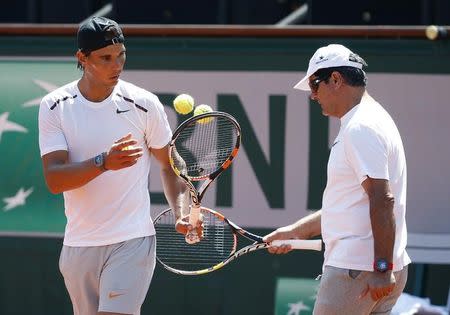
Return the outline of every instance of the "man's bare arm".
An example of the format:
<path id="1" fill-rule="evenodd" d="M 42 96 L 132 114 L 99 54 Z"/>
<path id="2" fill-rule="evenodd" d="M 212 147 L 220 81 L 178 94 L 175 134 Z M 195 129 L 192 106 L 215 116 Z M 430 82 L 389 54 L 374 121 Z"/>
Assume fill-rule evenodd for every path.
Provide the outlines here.
<path id="1" fill-rule="evenodd" d="M 374 260 L 382 258 L 392 263 L 393 257 L 393 252 L 395 240 L 395 231 L 396 227 L 394 213 L 393 214 L 394 202 L 394 198 L 390 190 L 389 184 L 388 180 L 368 178 L 361 184 L 369 197 L 371 223 L 374 240 Z"/>
<path id="2" fill-rule="evenodd" d="M 189 208 L 190 198 L 188 190 L 186 185 L 173 171 L 170 164 L 169 159 L 169 147 L 168 145 L 161 149 L 151 149 L 151 152 L 158 161 L 160 165 L 161 171 L 161 177 L 164 188 L 164 192 L 167 200 L 170 206 L 174 212 L 177 220 L 189 214 Z"/>
<path id="3" fill-rule="evenodd" d="M 287 226 L 281 227 L 267 235 L 263 238 L 265 242 L 271 242 L 275 240 L 300 239 L 309 239 L 313 237 L 317 236 L 321 234 L 321 215 L 322 211 L 320 210 L 309 215 L 304 217 L 292 224 Z M 285 254 L 291 250 L 291 246 L 287 245 L 283 245 L 278 247 L 272 247 L 268 248 L 268 252 L 276 254 Z"/>
<path id="4" fill-rule="evenodd" d="M 96 166 L 94 162 L 94 157 L 80 162 L 69 162 L 69 151 L 60 150 L 46 154 L 42 157 L 43 169 L 45 179 L 50 192 L 56 194 L 81 187 L 106 171 Z M 107 170 L 117 170 L 134 165 L 142 155 L 142 148 L 138 147 L 130 150 L 123 151 L 124 147 L 136 145 L 137 141 L 131 138 L 131 134 L 128 134 L 115 142 L 105 155 L 104 166 Z"/>
<path id="5" fill-rule="evenodd" d="M 370 217 L 374 242 L 374 259 L 375 261 L 381 258 L 387 260 L 388 263 L 393 263 L 393 252 L 395 241 L 395 233 L 396 227 L 394 214 L 393 210 L 395 201 L 390 189 L 388 180 L 380 179 L 367 178 L 362 185 L 369 198 Z M 372 300 L 376 301 L 390 294 L 393 290 L 396 284 L 396 280 L 392 270 L 388 270 L 384 272 L 377 271 L 370 273 L 366 280 L 368 285 L 361 293 L 360 298 L 363 298 L 370 293 Z"/>

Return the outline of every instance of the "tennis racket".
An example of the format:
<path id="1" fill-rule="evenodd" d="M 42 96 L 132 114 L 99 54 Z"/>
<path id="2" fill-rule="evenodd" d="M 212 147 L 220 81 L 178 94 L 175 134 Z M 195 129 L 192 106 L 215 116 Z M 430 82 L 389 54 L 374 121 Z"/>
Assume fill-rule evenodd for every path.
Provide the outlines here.
<path id="1" fill-rule="evenodd" d="M 186 244 L 184 236 L 175 230 L 175 216 L 172 209 L 165 210 L 158 215 L 154 221 L 157 239 L 157 259 L 165 269 L 178 274 L 185 275 L 201 275 L 218 270 L 237 258 L 247 253 L 272 246 L 277 246 L 288 244 L 294 249 L 313 250 L 320 251 L 322 247 L 322 240 L 279 240 L 268 243 L 263 242 L 263 237 L 249 232 L 243 229 L 216 211 L 201 206 L 200 211 L 203 217 L 203 237 L 200 242 L 193 244 Z M 252 244 L 242 247 L 238 250 L 238 241 L 245 239 L 252 241 Z"/>
<path id="2" fill-rule="evenodd" d="M 241 129 L 236 119 L 227 113 L 214 111 L 198 115 L 190 118 L 185 121 L 175 130 L 170 143 L 169 152 L 170 163 L 175 173 L 184 180 L 189 189 L 192 201 L 190 213 L 189 222 L 192 226 L 196 226 L 199 219 L 201 201 L 207 188 L 224 170 L 228 168 L 239 150 L 241 139 Z M 192 244 L 197 242 L 201 239 L 197 234 L 196 228 L 187 233 L 185 238 L 188 243 Z M 204 181 L 198 190 L 197 190 L 193 182 Z"/>

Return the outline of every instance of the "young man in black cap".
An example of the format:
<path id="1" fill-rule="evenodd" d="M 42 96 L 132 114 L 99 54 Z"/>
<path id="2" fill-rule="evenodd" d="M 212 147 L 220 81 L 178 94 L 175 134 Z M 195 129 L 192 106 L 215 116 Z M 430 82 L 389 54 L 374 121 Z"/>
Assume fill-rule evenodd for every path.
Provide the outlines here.
<path id="1" fill-rule="evenodd" d="M 52 92 L 42 99 L 39 114 L 39 141 L 45 179 L 51 192 L 57 194 L 63 192 L 67 222 L 60 260 L 60 269 L 73 304 L 74 314 L 84 315 L 105 314 L 138 314 L 149 287 L 155 265 L 155 232 L 150 216 L 150 202 L 148 188 L 148 179 L 151 154 L 159 161 L 164 189 L 168 202 L 178 215 L 177 230 L 184 233 L 191 228 L 182 216 L 187 210 L 189 197 L 184 184 L 179 180 L 170 167 L 168 153 L 168 144 L 171 138 L 171 131 L 163 106 L 154 94 L 119 79 L 125 63 L 126 53 L 122 31 L 116 22 L 102 17 L 94 17 L 80 26 L 78 33 L 78 67 L 84 71 L 81 79 L 70 83 Z"/>

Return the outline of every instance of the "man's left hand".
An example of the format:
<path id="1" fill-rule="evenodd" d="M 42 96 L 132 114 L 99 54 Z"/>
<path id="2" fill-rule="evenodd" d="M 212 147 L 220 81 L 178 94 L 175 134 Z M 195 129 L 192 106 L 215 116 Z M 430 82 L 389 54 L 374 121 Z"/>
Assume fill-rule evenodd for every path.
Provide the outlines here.
<path id="1" fill-rule="evenodd" d="M 372 300 L 377 301 L 386 296 L 387 296 L 393 292 L 396 282 L 394 275 L 392 271 L 388 271 L 384 273 L 380 273 L 375 271 L 370 273 L 367 283 L 367 287 L 362 291 L 359 297 L 361 299 L 370 293 Z"/>
<path id="2" fill-rule="evenodd" d="M 201 214 L 200 216 L 196 226 L 192 226 L 189 222 L 189 215 L 183 217 L 178 219 L 175 224 L 175 228 L 177 232 L 185 235 L 191 231 L 195 229 L 196 230 L 196 234 L 198 235 L 200 239 L 202 239 L 204 235 L 203 230 L 204 230 L 203 221 L 203 217 Z"/>

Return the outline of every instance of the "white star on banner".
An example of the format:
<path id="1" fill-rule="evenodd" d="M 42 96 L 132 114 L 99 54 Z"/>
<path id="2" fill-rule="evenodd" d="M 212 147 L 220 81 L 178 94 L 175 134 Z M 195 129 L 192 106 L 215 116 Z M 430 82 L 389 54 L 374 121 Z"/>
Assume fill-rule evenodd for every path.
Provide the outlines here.
<path id="1" fill-rule="evenodd" d="M 24 132 L 25 133 L 29 131 L 24 127 L 16 123 L 12 122 L 8 120 L 9 114 L 9 112 L 4 112 L 4 113 L 0 115 L 0 140 L 3 133 L 3 132 L 10 131 Z"/>
<path id="2" fill-rule="evenodd" d="M 300 300 L 299 302 L 295 303 L 288 303 L 289 309 L 287 315 L 300 315 L 301 311 L 306 310 L 310 310 L 310 307 L 309 307 L 303 303 L 304 302 Z"/>
<path id="3" fill-rule="evenodd" d="M 58 88 L 58 86 L 48 82 L 36 79 L 34 79 L 33 82 L 37 85 L 43 89 L 48 93 L 53 91 Z M 42 96 L 28 101 L 21 106 L 26 107 L 39 106 L 42 98 Z"/>
<path id="4" fill-rule="evenodd" d="M 9 211 L 14 208 L 21 205 L 25 205 L 26 201 L 26 199 L 33 191 L 33 187 L 32 187 L 25 191 L 24 188 L 21 187 L 15 196 L 3 198 L 3 200 L 6 204 L 3 208 L 4 212 Z"/>

